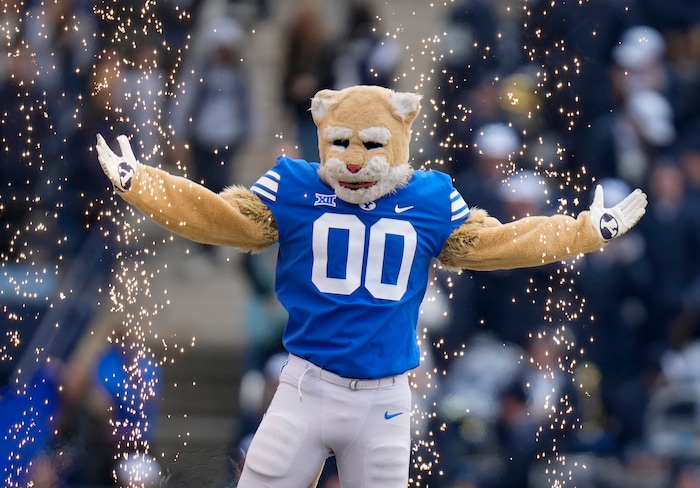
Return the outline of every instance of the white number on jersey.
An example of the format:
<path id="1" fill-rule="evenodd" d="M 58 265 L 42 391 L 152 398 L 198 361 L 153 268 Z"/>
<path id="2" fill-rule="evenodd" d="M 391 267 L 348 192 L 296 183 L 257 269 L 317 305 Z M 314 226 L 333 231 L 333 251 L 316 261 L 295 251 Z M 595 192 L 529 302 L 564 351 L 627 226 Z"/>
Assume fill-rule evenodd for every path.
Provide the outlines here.
<path id="1" fill-rule="evenodd" d="M 417 233 L 409 221 L 386 218 L 382 218 L 367 229 L 357 216 L 351 215 L 326 213 L 314 222 L 312 240 L 313 251 L 312 282 L 321 292 L 344 295 L 349 295 L 363 285 L 374 298 L 397 301 L 401 299 L 407 290 L 409 276 L 417 245 Z M 345 278 L 328 277 L 328 266 L 329 238 L 331 229 L 347 231 L 348 240 L 347 259 L 345 266 Z M 403 238 L 403 253 L 396 283 L 383 283 L 384 260 L 387 235 L 395 235 Z M 369 240 L 365 248 L 365 232 L 369 232 Z M 366 268 L 365 277 L 361 275 Z"/>

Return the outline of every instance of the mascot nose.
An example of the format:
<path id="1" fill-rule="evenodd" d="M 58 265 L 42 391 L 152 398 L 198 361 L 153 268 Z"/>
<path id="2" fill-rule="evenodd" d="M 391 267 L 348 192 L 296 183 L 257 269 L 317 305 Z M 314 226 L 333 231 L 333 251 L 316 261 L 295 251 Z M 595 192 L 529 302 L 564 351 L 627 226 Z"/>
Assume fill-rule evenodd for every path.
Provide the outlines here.
<path id="1" fill-rule="evenodd" d="M 361 170 L 362 168 L 361 166 L 354 164 L 347 164 L 346 166 L 349 171 L 354 174 Z"/>

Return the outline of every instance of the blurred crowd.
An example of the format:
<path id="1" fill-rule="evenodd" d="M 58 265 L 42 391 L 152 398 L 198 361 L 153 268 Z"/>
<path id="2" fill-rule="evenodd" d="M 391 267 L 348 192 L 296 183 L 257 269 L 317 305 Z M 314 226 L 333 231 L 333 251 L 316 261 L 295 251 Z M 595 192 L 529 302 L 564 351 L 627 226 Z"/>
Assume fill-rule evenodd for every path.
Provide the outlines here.
<path id="1" fill-rule="evenodd" d="M 691 2 L 537 2 L 520 11 L 502 9 L 498 2 L 470 0 L 457 3 L 447 20 L 446 37 L 459 45 L 444 56 L 437 94 L 440 116 L 435 128 L 440 144 L 434 155 L 444 162 L 466 200 L 504 221 L 528 215 L 579 211 L 588 206 L 593 186 L 600 183 L 606 189 L 606 203 L 616 204 L 636 186 L 645 190 L 651 198 L 647 214 L 631 233 L 611 243 L 604 251 L 573 262 L 532 269 L 437 278 L 434 291 L 450 295 L 448 320 L 428 331 L 429 342 L 440 346 L 431 359 L 439 371 L 449 372 L 434 393 L 438 413 L 428 426 L 441 450 L 438 486 L 496 487 L 573 485 L 578 486 L 698 486 L 698 398 L 700 383 L 697 366 L 700 317 L 700 207 L 698 177 L 700 166 L 699 40 L 700 8 Z"/>
<path id="2" fill-rule="evenodd" d="M 425 125 L 413 163 L 449 172 L 470 207 L 481 207 L 504 222 L 532 214 L 577 213 L 588 207 L 595 184 L 604 185 L 607 205 L 615 204 L 636 186 L 649 193 L 648 213 L 631 232 L 609 243 L 603 252 L 535 269 L 448 274 L 436 266 L 418 325 L 424 363 L 414 374 L 416 397 L 416 444 L 411 476 L 416 485 L 437 488 L 534 488 L 550 486 L 700 488 L 700 91 L 700 5 L 693 0 L 592 0 L 581 2 L 454 0 L 433 30 L 438 36 L 431 85 L 422 95 Z M 89 332 L 100 290 L 109 284 L 117 253 L 129 252 L 113 227 L 120 210 L 92 152 L 95 134 L 133 134 L 138 159 L 198 180 L 216 192 L 235 182 L 239 165 L 260 120 L 249 65 L 257 54 L 248 50 L 251 33 L 264 22 L 279 22 L 268 1 L 192 0 L 106 3 L 89 0 L 29 1 L 19 11 L 2 13 L 7 42 L 0 65 L 0 218 L 1 305 L 0 370 L 0 449 L 3 484 L 18 487 L 29 475 L 38 487 L 97 487 L 124 483 L 134 465 L 116 461 L 124 446 L 138 466 L 146 465 L 142 447 L 156 436 L 144 420 L 157 418 L 158 365 L 129 343 L 129 332 L 118 327 L 88 371 L 71 368 L 69 360 L 81 335 Z M 279 29 L 274 98 L 295 157 L 318 161 L 316 130 L 308 110 L 310 98 L 320 89 L 371 83 L 407 91 L 398 74 L 405 55 L 397 39 L 383 33 L 380 2 L 298 0 Z M 286 316 L 274 296 L 274 252 L 242 257 L 241 268 L 251 291 L 244 312 L 249 343 L 241 357 L 240 417 L 231 436 L 232 459 L 244 451 L 274 388 L 282 352 L 280 338 Z M 200 246 L 195 269 L 217 266 L 215 248 Z M 38 368 L 33 355 L 39 350 L 55 359 L 49 368 Z M 320 485 L 329 488 L 337 484 L 330 459 Z M 57 323 L 70 324 L 70 334 L 49 332 Z M 74 290 L 68 300 L 51 294 L 56 290 Z M 23 407 L 42 404 L 29 417 Z"/>

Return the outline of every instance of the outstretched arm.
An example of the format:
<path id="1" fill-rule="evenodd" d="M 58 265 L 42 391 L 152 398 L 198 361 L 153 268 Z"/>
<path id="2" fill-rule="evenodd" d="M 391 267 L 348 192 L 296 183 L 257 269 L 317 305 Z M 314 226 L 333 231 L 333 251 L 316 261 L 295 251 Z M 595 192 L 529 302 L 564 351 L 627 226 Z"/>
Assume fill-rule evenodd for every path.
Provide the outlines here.
<path id="1" fill-rule="evenodd" d="M 453 232 L 446 243 L 438 259 L 449 268 L 480 270 L 510 269 L 543 265 L 601 249 L 606 242 L 628 231 L 645 213 L 647 202 L 646 195 L 638 188 L 623 201 L 611 208 L 604 207 L 603 187 L 597 186 L 590 210 L 582 213 L 576 218 L 564 215 L 528 217 L 505 224 L 489 216 L 482 210 L 473 210 L 468 220 Z"/>
<path id="2" fill-rule="evenodd" d="M 240 187 L 229 188 L 218 194 L 211 191 L 205 187 L 182 177 L 172 175 L 162 170 L 141 164 L 136 159 L 126 136 L 118 136 L 122 157 L 115 154 L 98 134 L 96 148 L 101 166 L 113 184 L 116 192 L 146 215 L 167 229 L 193 241 L 209 244 L 233 246 L 245 251 L 260 251 L 277 240 L 277 229 L 271 212 L 258 197 L 248 190 Z"/>

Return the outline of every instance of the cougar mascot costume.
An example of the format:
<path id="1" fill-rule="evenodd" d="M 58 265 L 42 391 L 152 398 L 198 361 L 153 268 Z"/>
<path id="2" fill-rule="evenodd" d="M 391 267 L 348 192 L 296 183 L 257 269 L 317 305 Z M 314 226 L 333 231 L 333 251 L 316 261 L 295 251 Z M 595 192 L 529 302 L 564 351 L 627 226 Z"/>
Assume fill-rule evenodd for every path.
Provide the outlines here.
<path id="1" fill-rule="evenodd" d="M 407 487 L 409 469 L 411 397 L 407 372 L 420 364 L 415 329 L 433 258 L 449 269 L 492 270 L 542 265 L 600 249 L 605 242 L 628 231 L 645 213 L 646 195 L 638 189 L 613 208 L 604 207 L 602 188 L 596 188 L 592 206 L 574 218 L 563 215 L 529 217 L 503 224 L 480 209 L 470 209 L 444 172 L 414 170 L 409 163 L 410 128 L 420 109 L 420 95 L 371 86 L 357 86 L 338 91 L 322 90 L 311 101 L 311 111 L 318 129 L 320 164 L 283 157 L 249 189 L 233 186 L 217 194 L 194 182 L 137 162 L 126 136 L 118 136 L 121 157 L 112 151 L 100 135 L 96 147 L 100 164 L 119 195 L 165 228 L 194 241 L 258 252 L 279 241 L 276 292 L 290 315 L 283 338 L 289 357 L 281 373 L 279 387 L 248 451 L 239 487 L 304 487 L 312 485 L 327 456 L 335 455 L 342 487 Z"/>

